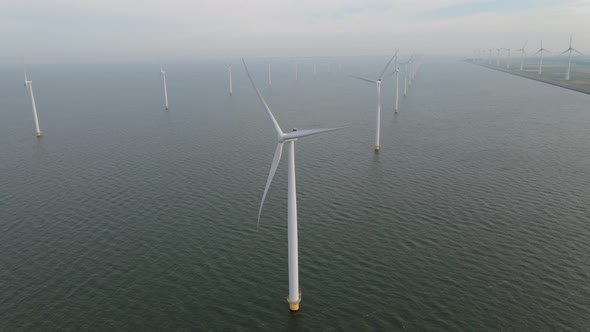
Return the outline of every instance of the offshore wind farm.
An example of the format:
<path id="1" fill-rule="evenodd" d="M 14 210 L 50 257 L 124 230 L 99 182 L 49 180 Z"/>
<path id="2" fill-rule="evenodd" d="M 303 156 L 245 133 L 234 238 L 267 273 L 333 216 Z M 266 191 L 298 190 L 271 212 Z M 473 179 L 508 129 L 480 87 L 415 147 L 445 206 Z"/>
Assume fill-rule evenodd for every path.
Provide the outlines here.
<path id="1" fill-rule="evenodd" d="M 572 46 L 573 35 L 570 35 L 568 48 L 554 56 L 548 58 L 546 54 L 551 54 L 551 51 L 543 47 L 543 41 L 540 41 L 540 48 L 527 51 L 526 47 L 529 41 L 526 41 L 522 47 L 516 51 L 520 53 L 520 58 L 512 58 L 510 55 L 510 49 L 503 49 L 508 52 L 501 55 L 501 49 L 498 49 L 498 53 L 496 64 L 492 65 L 491 58 L 485 59 L 479 49 L 474 51 L 475 56 L 467 59 L 469 62 L 493 69 L 546 83 L 580 92 L 590 94 L 590 59 Z M 576 55 L 572 61 L 572 54 Z"/>
<path id="2" fill-rule="evenodd" d="M 39 2 L 34 10 L 17 2 L 5 5 L 6 50 L 0 53 L 0 316 L 0 330 L 277 331 L 337 330 L 365 331 L 585 331 L 590 325 L 590 257 L 589 238 L 590 156 L 587 152 L 590 123 L 590 65 L 584 32 L 590 7 L 579 2 L 505 4 L 473 1 L 397 3 L 365 2 L 277 3 L 257 0 L 244 5 L 228 0 L 198 4 L 176 1 L 164 5 L 136 0 L 120 0 L 116 3 L 92 1 L 48 7 Z"/>

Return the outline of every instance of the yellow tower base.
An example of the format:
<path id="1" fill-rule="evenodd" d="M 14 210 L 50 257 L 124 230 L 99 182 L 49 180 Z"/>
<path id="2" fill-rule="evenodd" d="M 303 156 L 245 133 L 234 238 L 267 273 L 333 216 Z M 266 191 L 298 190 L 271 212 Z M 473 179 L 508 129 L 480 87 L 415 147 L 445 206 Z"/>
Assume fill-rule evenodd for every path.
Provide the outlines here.
<path id="1" fill-rule="evenodd" d="M 289 309 L 291 312 L 295 312 L 299 311 L 301 299 L 301 291 L 299 291 L 299 299 L 296 301 L 291 301 L 288 295 L 287 300 L 289 304 Z"/>
<path id="2" fill-rule="evenodd" d="M 380 151 L 380 146 L 378 145 L 376 145 L 374 149 L 376 152 Z"/>
<path id="3" fill-rule="evenodd" d="M 36 136 L 39 137 L 43 136 L 42 135 L 42 133 L 43 132 L 40 131 L 36 132 Z"/>

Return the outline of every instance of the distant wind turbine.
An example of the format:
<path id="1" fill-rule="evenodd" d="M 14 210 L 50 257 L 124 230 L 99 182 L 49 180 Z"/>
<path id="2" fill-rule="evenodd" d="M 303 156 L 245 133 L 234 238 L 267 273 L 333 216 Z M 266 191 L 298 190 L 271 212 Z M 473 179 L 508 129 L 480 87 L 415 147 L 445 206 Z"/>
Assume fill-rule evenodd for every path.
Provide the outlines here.
<path id="1" fill-rule="evenodd" d="M 383 76 L 390 64 L 397 55 L 398 52 L 396 51 L 387 64 L 377 79 L 375 80 L 368 79 L 351 75 L 351 77 L 371 83 L 376 84 L 377 90 L 377 106 L 376 127 L 375 150 L 377 153 L 380 149 L 380 124 L 381 102 L 381 85 Z"/>
<path id="2" fill-rule="evenodd" d="M 395 57 L 394 68 L 395 68 L 393 73 L 391 74 L 395 75 L 396 79 L 396 85 L 395 98 L 395 102 L 394 113 L 398 113 L 399 107 L 399 81 L 399 72 L 400 72 L 398 64 L 398 60 L 397 53 Z"/>
<path id="3" fill-rule="evenodd" d="M 543 48 L 543 44 L 541 39 L 541 47 L 535 54 L 541 53 L 540 54 L 540 60 L 539 64 L 538 75 L 540 75 L 542 74 L 543 60 L 543 56 L 545 51 L 547 52 L 551 52 L 548 50 Z"/>
<path id="4" fill-rule="evenodd" d="M 494 50 L 490 49 L 489 50 L 489 55 L 488 59 L 489 65 L 492 65 L 492 51 Z"/>
<path id="5" fill-rule="evenodd" d="M 272 85 L 271 68 L 271 63 L 269 59 L 268 64 L 268 85 L 270 86 Z"/>
<path id="6" fill-rule="evenodd" d="M 505 49 L 507 52 L 507 61 L 506 68 L 509 69 L 510 69 L 511 54 L 511 50 L 512 49 L 509 48 Z"/>
<path id="7" fill-rule="evenodd" d="M 572 47 L 572 35 L 570 35 L 570 39 L 569 48 L 560 54 L 561 55 L 565 54 L 565 53 L 569 52 L 569 56 L 568 63 L 567 71 L 565 80 L 569 81 L 570 79 L 570 71 L 571 65 L 572 51 L 582 55 L 582 53 L 573 48 Z"/>
<path id="8" fill-rule="evenodd" d="M 166 79 L 165 72 L 161 66 L 160 71 L 161 75 L 163 79 L 164 94 L 165 100 L 165 109 L 168 110 L 169 108 L 168 98 L 167 89 L 167 84 Z"/>
<path id="9" fill-rule="evenodd" d="M 297 204 L 295 164 L 295 155 L 294 144 L 297 139 L 309 136 L 341 129 L 337 128 L 302 130 L 293 129 L 293 132 L 284 133 L 273 115 L 268 105 L 257 88 L 249 72 L 245 61 L 242 59 L 245 68 L 249 79 L 274 127 L 278 141 L 271 167 L 262 198 L 259 210 L 257 226 L 259 225 L 260 217 L 265 199 L 267 193 L 279 164 L 282 153 L 283 145 L 287 143 L 289 156 L 288 165 L 288 260 L 289 282 L 289 293 L 287 299 L 290 311 L 298 311 L 301 299 L 301 293 L 299 287 L 298 254 Z"/>
<path id="10" fill-rule="evenodd" d="M 527 40 L 521 49 L 516 50 L 517 52 L 521 52 L 521 56 L 520 71 L 523 71 L 524 63 L 526 55 L 526 53 L 525 48 L 528 42 Z"/>
<path id="11" fill-rule="evenodd" d="M 499 67 L 500 65 L 500 53 L 501 49 L 499 47 L 497 50 L 497 62 L 496 66 Z"/>
<path id="12" fill-rule="evenodd" d="M 232 96 L 233 94 L 233 88 L 232 71 L 232 64 L 228 64 L 230 65 L 227 65 L 228 74 L 229 86 L 229 95 Z"/>
<path id="13" fill-rule="evenodd" d="M 317 67 L 315 63 L 314 64 L 313 69 L 313 73 L 314 79 L 317 75 Z"/>
<path id="14" fill-rule="evenodd" d="M 37 111 L 36 104 L 34 97 L 34 95 L 32 85 L 32 80 L 27 79 L 27 75 L 26 70 L 24 74 L 25 78 L 25 82 L 24 84 L 28 91 L 30 95 L 32 104 L 32 107 L 36 129 L 36 134 L 37 138 L 42 136 L 42 132 L 40 130 Z"/>

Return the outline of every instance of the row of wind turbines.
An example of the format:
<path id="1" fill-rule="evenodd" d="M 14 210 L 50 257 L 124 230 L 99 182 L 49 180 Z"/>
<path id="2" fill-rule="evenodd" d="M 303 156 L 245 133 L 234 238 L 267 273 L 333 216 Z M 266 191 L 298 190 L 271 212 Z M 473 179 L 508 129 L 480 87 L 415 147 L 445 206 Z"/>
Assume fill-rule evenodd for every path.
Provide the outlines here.
<path id="1" fill-rule="evenodd" d="M 345 128 L 340 126 L 336 128 L 293 130 L 285 133 L 281 128 L 255 83 L 244 59 L 242 60 L 247 76 L 275 130 L 277 137 L 277 144 L 264 190 L 258 212 L 257 231 L 259 227 L 263 206 L 269 189 L 281 159 L 283 148 L 287 145 L 288 157 L 288 258 L 289 292 L 287 298 L 290 311 L 295 312 L 299 310 L 301 299 L 301 292 L 299 286 L 297 198 L 295 168 L 295 142 L 299 139 L 306 137 L 325 133 Z M 403 96 L 407 96 L 409 86 L 411 86 L 421 65 L 421 56 L 413 55 L 404 61 L 400 61 L 397 50 L 386 64 L 377 79 L 370 79 L 358 76 L 350 75 L 348 76 L 375 85 L 377 94 L 375 144 L 374 149 L 376 153 L 380 151 L 381 88 L 384 77 L 395 76 L 395 104 L 394 113 L 398 113 L 399 109 L 400 77 L 400 64 L 404 70 Z M 39 128 L 37 110 L 32 87 L 32 81 L 27 78 L 27 73 L 25 69 L 25 85 L 30 94 L 34 116 L 37 137 L 41 137 L 42 133 Z M 168 90 L 165 70 L 161 66 L 160 71 L 162 79 L 164 94 L 164 108 L 169 111 Z M 232 64 L 227 64 L 228 92 L 232 97 L 233 91 Z M 267 85 L 272 85 L 272 76 L 271 65 L 269 61 Z M 295 80 L 299 79 L 297 62 L 295 62 Z M 395 64 L 392 72 L 387 72 L 392 62 Z M 314 63 L 313 70 L 314 76 L 317 75 L 317 67 Z M 327 71 L 331 71 L 330 64 Z"/>
<path id="2" fill-rule="evenodd" d="M 511 48 L 496 48 L 496 66 L 501 68 L 501 57 L 502 59 L 501 53 L 504 52 L 505 63 L 506 69 L 510 69 L 511 59 Z M 559 55 L 569 53 L 567 68 L 565 75 L 565 80 L 569 82 L 570 77 L 572 54 L 574 52 L 582 55 L 584 54 L 572 47 L 572 36 L 570 34 L 569 47 Z M 488 54 L 488 66 L 493 64 L 492 55 L 493 49 L 475 49 L 474 51 L 476 60 L 483 63 L 486 53 Z M 542 75 L 543 71 L 543 60 L 545 52 L 552 52 L 543 47 L 543 41 L 541 40 L 539 49 L 533 54 L 535 55 L 539 54 L 538 70 L 537 71 L 538 75 Z M 515 51 L 521 53 L 520 67 L 519 70 L 524 72 L 524 66 L 527 55 L 525 48 L 529 42 L 525 42 L 523 46 Z"/>

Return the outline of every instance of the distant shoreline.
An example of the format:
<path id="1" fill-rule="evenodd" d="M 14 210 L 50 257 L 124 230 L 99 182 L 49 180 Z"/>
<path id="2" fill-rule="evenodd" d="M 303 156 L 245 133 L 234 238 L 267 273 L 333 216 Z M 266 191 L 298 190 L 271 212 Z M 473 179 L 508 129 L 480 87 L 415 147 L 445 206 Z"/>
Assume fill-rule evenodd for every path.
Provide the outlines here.
<path id="1" fill-rule="evenodd" d="M 517 76 L 529 79 L 548 84 L 575 91 L 590 95 L 590 91 L 582 89 L 562 83 L 545 79 L 537 78 L 533 77 L 510 70 L 501 68 L 494 66 L 490 66 L 483 64 L 476 63 L 469 60 L 465 60 L 466 62 L 486 68 L 495 70 L 503 72 Z"/>

